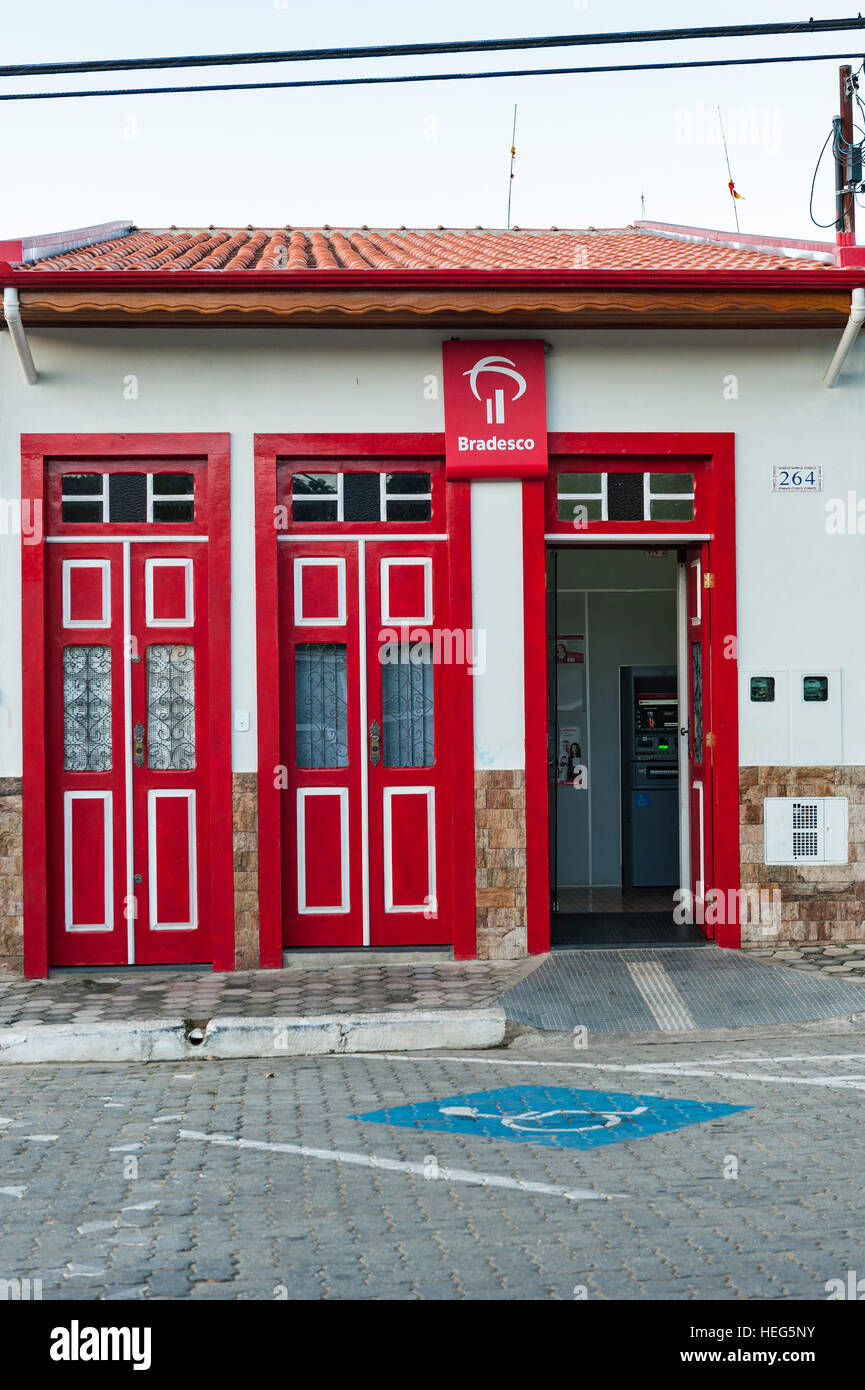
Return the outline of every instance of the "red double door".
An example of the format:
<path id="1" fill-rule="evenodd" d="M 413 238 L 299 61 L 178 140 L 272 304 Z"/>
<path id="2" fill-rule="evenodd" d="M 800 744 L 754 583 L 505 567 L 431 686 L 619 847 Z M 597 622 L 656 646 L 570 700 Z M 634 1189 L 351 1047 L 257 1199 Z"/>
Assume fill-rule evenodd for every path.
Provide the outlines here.
<path id="1" fill-rule="evenodd" d="M 285 945 L 306 946 L 435 944 L 451 940 L 448 847 L 450 818 L 449 713 L 453 663 L 464 659 L 457 635 L 448 632 L 445 542 L 364 538 L 347 541 L 279 541 L 282 768 L 278 772 L 283 790 L 283 904 Z"/>
<path id="2" fill-rule="evenodd" d="M 47 545 L 47 806 L 49 959 L 55 965 L 202 963 L 211 959 L 208 902 L 208 776 L 207 543 L 184 538 L 172 543 L 136 540 L 94 541 L 88 543 L 60 540 Z"/>

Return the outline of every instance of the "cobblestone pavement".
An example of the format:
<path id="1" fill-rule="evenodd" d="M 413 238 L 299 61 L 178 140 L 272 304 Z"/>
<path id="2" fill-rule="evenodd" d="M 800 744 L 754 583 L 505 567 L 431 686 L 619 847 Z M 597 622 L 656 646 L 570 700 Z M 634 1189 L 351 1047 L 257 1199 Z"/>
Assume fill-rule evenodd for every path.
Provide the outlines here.
<path id="1" fill-rule="evenodd" d="M 759 958 L 767 964 L 786 967 L 808 974 L 823 973 L 827 978 L 844 977 L 852 981 L 865 983 L 865 943 L 850 945 L 817 945 L 787 946 L 770 949 L 747 949 L 747 956 Z"/>
<path id="2" fill-rule="evenodd" d="M 538 964 L 534 960 L 514 962 L 454 962 L 333 965 L 326 969 L 296 966 L 276 971 L 217 973 L 207 970 L 141 970 L 124 968 L 122 972 L 54 973 L 46 980 L 27 980 L 0 973 L 0 1027 L 22 1022 L 69 1023 L 173 1017 L 201 1019 L 219 1016 L 303 1016 L 404 1010 L 415 1006 L 426 1009 L 482 1007 L 496 1003 L 502 993 Z"/>
<path id="3" fill-rule="evenodd" d="M 44 1299 L 574 1299 L 824 1299 L 826 1281 L 865 1273 L 861 1178 L 865 1162 L 865 1045 L 856 1033 L 804 1037 L 791 1033 L 757 1045 L 665 1041 L 639 1046 L 593 1040 L 584 1052 L 554 1044 L 532 1058 L 509 1051 L 449 1057 L 336 1057 L 290 1061 L 13 1068 L 0 1075 L 0 1279 L 40 1279 Z M 610 1090 L 752 1107 L 683 1128 L 584 1151 L 358 1121 L 358 1112 L 525 1084 Z M 583 1192 L 576 1197 L 509 1186 L 473 1186 L 467 1179 L 481 1174 Z M 366 1166 L 371 1156 L 397 1162 L 392 1170 Z"/>

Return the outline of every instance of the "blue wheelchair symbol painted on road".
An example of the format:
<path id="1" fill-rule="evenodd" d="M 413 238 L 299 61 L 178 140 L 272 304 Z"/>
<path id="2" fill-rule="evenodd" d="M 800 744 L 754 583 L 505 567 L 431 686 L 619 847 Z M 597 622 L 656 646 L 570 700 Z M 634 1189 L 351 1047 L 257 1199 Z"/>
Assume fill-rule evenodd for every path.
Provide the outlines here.
<path id="1" fill-rule="evenodd" d="M 752 1107 L 623 1093 L 536 1086 L 517 1086 L 484 1091 L 380 1110 L 350 1117 L 358 1120 L 426 1130 L 434 1130 L 559 1147 L 586 1149 L 652 1135 L 723 1117 Z"/>

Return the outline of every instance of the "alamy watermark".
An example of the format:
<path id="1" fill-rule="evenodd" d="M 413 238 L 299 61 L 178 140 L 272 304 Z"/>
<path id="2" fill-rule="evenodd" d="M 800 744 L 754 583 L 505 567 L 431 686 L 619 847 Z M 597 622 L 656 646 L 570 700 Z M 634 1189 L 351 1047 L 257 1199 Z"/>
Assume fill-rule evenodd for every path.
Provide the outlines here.
<path id="1" fill-rule="evenodd" d="M 747 925 L 758 928 L 758 935 L 769 937 L 778 935 L 781 927 L 781 891 L 752 888 L 728 889 L 709 888 L 703 896 L 698 896 L 688 889 L 677 889 L 673 895 L 674 904 L 673 919 L 677 925 L 694 924 L 702 926 Z"/>
<path id="2" fill-rule="evenodd" d="M 43 537 L 42 499 L 18 498 L 9 499 L 0 497 L 0 535 L 20 535 L 24 544 L 40 544 Z"/>

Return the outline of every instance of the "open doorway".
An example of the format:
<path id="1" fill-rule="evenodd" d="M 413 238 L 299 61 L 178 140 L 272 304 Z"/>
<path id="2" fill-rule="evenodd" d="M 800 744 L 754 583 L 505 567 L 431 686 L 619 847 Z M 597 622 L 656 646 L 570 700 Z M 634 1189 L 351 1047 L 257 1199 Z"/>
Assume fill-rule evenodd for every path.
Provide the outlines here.
<path id="1" fill-rule="evenodd" d="M 679 888 L 690 883 L 688 736 L 689 713 L 680 711 L 680 691 L 691 692 L 692 678 L 681 679 L 680 667 L 687 665 L 686 554 L 678 548 L 592 546 L 556 547 L 548 551 L 548 651 L 551 947 L 558 948 L 704 944 L 706 937 L 699 927 L 681 920 Z"/>

